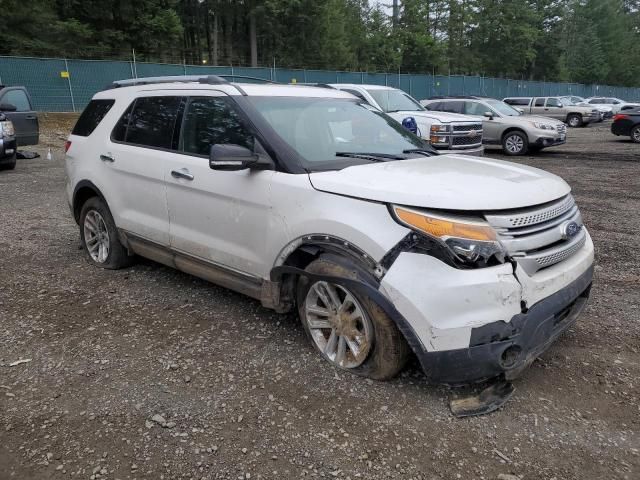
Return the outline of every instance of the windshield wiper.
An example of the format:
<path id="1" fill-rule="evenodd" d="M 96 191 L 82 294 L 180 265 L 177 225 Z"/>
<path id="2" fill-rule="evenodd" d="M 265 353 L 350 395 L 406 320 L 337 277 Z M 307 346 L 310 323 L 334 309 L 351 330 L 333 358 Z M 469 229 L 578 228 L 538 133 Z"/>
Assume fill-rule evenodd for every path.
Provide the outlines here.
<path id="1" fill-rule="evenodd" d="M 428 157 L 438 155 L 438 152 L 432 151 L 433 150 L 423 149 L 418 148 L 416 149 L 411 149 L 403 150 L 403 153 L 406 154 L 415 153 L 419 153 L 424 155 Z"/>
<path id="2" fill-rule="evenodd" d="M 379 162 L 384 162 L 390 160 L 403 160 L 406 158 L 403 156 L 390 154 L 380 153 L 358 152 L 336 152 L 334 156 L 341 157 L 345 157 L 365 159 L 372 161 Z"/>

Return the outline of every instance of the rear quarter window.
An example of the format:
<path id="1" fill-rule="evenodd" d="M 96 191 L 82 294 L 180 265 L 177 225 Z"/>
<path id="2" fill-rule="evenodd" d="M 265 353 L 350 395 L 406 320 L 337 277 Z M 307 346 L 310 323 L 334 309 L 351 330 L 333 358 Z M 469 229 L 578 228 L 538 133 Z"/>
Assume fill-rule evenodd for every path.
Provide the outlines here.
<path id="1" fill-rule="evenodd" d="M 113 100 L 91 100 L 79 118 L 72 132 L 73 135 L 88 137 L 92 133 L 112 107 L 115 101 Z"/>

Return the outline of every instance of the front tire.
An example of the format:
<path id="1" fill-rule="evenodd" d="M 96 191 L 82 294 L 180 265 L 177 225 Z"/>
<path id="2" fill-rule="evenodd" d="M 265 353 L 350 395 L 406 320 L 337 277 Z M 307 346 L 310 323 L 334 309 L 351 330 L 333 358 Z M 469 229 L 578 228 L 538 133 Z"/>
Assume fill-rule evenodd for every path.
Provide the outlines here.
<path id="1" fill-rule="evenodd" d="M 581 116 L 577 114 L 570 114 L 567 118 L 567 123 L 570 127 L 575 128 L 580 127 L 584 124 L 583 123 Z"/>
<path id="2" fill-rule="evenodd" d="M 631 130 L 630 135 L 632 142 L 636 143 L 640 143 L 640 125 L 637 125 Z"/>
<path id="3" fill-rule="evenodd" d="M 92 197 L 86 201 L 81 210 L 79 222 L 82 245 L 90 262 L 102 268 L 109 269 L 119 269 L 131 265 L 133 260 L 128 254 L 127 250 L 120 242 L 114 220 L 106 204 L 99 197 Z"/>
<path id="4" fill-rule="evenodd" d="M 408 345 L 392 319 L 371 299 L 363 296 L 337 281 L 333 282 L 304 277 L 298 281 L 297 300 L 299 315 L 306 333 L 315 349 L 334 366 L 358 375 L 377 380 L 384 380 L 392 378 L 404 368 L 410 353 Z M 341 257 L 327 254 L 312 262 L 304 271 L 314 275 L 355 279 L 375 286 L 375 279 L 355 263 Z"/>
<path id="5" fill-rule="evenodd" d="M 16 165 L 16 158 L 15 154 L 11 161 L 3 165 L 0 165 L 0 170 L 11 170 L 15 169 Z"/>
<path id="6" fill-rule="evenodd" d="M 523 132 L 519 131 L 512 131 L 506 133 L 503 138 L 502 143 L 504 153 L 511 156 L 515 156 L 524 155 L 528 152 L 529 148 L 529 144 L 527 136 Z"/>

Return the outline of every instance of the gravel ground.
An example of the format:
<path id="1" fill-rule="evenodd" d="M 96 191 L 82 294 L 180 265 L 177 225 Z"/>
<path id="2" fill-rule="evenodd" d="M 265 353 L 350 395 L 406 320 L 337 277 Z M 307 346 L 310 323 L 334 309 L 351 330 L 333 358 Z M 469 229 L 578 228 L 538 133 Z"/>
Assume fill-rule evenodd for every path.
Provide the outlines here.
<path id="1" fill-rule="evenodd" d="M 68 211 L 65 195 L 62 145 L 72 117 L 52 114 L 44 118 L 42 143 L 37 149 L 43 158 L 19 161 L 15 171 L 0 174 L 0 479 L 84 478 L 89 479 L 273 478 L 326 477 L 331 478 L 514 479 L 636 479 L 640 478 L 640 243 L 640 146 L 610 135 L 608 124 L 569 131 L 569 144 L 518 160 L 557 173 L 570 182 L 597 247 L 596 280 L 590 305 L 579 321 L 515 383 L 516 393 L 503 409 L 490 415 L 459 420 L 449 414 L 447 389 L 428 386 L 415 364 L 392 382 L 373 382 L 334 370 L 314 353 L 295 317 L 272 313 L 248 298 L 146 260 L 125 271 L 104 271 L 88 265 L 80 249 L 78 230 Z M 51 145 L 55 160 L 43 159 Z M 30 362 L 10 366 L 22 358 Z"/>

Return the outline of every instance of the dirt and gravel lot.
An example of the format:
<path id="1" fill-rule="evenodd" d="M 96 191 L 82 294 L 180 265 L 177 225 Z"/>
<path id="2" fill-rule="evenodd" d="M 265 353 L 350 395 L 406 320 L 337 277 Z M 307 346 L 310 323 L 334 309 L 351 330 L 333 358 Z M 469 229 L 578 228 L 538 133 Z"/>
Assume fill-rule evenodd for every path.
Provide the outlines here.
<path id="1" fill-rule="evenodd" d="M 413 365 L 394 381 L 378 383 L 334 371 L 314 353 L 295 317 L 274 314 L 250 299 L 146 260 L 122 271 L 103 271 L 87 264 L 80 249 L 78 230 L 69 213 L 65 196 L 62 146 L 71 118 L 63 115 L 46 115 L 39 160 L 19 160 L 15 172 L 0 172 L 0 479 L 82 478 L 87 479 L 339 478 L 506 479 L 639 479 L 640 471 L 640 146 L 610 135 L 608 124 L 570 131 L 568 144 L 518 161 L 558 173 L 570 182 L 597 247 L 596 279 L 590 305 L 574 328 L 565 335 L 516 382 L 516 393 L 503 409 L 490 415 L 459 420 L 449 414 L 446 389 L 427 386 L 421 372 Z M 48 163 L 43 156 L 51 145 L 55 159 Z M 10 366 L 22 358 L 31 362 Z"/>

